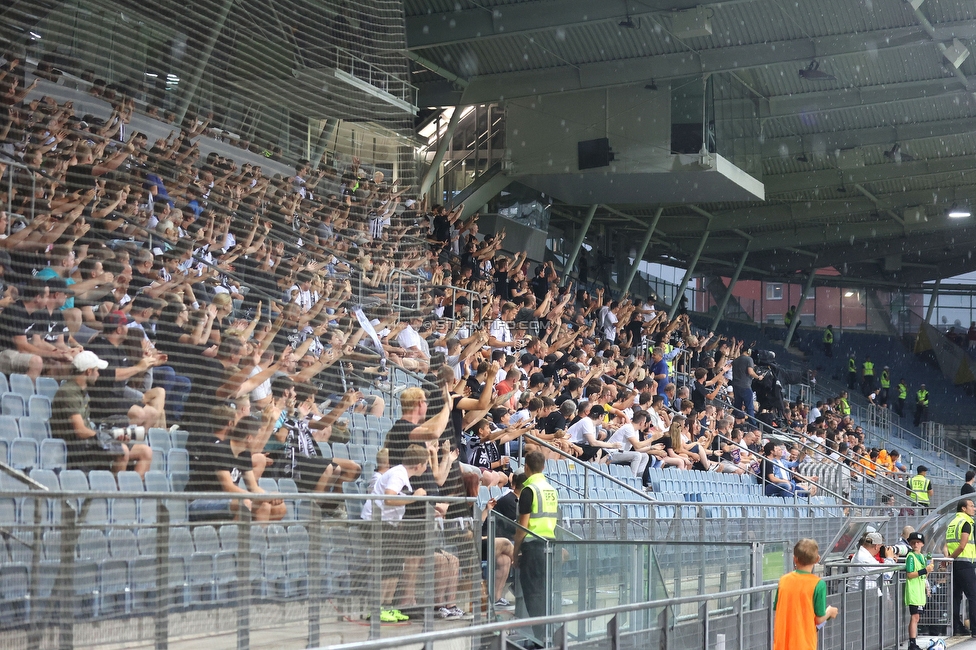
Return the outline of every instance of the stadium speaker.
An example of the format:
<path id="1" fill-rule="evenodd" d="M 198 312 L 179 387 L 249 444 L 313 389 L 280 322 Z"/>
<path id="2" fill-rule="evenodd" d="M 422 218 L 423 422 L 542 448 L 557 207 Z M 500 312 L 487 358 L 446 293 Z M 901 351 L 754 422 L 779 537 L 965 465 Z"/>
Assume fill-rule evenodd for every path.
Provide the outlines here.
<path id="1" fill-rule="evenodd" d="M 597 139 L 578 142 L 578 168 L 582 170 L 609 166 L 610 162 L 614 161 L 614 153 L 611 151 L 609 141 L 606 137 Z"/>

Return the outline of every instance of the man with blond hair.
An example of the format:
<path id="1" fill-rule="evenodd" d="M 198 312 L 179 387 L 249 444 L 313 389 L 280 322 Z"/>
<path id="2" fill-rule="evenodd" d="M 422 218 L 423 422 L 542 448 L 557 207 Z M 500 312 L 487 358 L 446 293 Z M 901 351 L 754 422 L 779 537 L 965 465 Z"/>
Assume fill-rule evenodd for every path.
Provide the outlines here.
<path id="1" fill-rule="evenodd" d="M 429 441 L 436 441 L 441 437 L 449 421 L 453 401 L 446 392 L 442 409 L 432 417 L 427 417 L 428 400 L 425 391 L 419 387 L 410 387 L 401 392 L 400 399 L 402 415 L 392 426 L 385 439 L 385 445 L 390 451 L 390 465 L 402 464 L 404 453 L 409 445 L 414 444 L 424 445 Z"/>

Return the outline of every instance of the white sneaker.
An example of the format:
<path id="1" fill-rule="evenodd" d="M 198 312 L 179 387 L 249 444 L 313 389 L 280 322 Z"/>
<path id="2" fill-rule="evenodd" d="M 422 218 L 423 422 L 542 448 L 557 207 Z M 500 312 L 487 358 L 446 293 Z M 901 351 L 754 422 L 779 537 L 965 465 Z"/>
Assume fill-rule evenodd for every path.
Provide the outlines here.
<path id="1" fill-rule="evenodd" d="M 437 616 L 442 619 L 448 619 L 452 618 L 452 611 L 446 607 L 442 607 L 437 610 Z"/>
<path id="2" fill-rule="evenodd" d="M 454 619 L 459 619 L 464 617 L 465 613 L 456 606 L 452 606 L 447 610 L 450 612 L 450 616 L 447 618 Z"/>

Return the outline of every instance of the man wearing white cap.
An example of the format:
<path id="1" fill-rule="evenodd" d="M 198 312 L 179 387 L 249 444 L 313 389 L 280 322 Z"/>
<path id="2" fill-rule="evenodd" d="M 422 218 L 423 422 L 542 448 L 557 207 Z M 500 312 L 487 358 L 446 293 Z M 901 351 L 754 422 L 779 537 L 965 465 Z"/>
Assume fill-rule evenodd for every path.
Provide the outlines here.
<path id="1" fill-rule="evenodd" d="M 874 530 L 864 534 L 860 541 L 858 550 L 851 560 L 852 567 L 850 573 L 855 575 L 860 574 L 869 574 L 862 578 L 865 583 L 864 587 L 871 596 L 872 590 L 877 589 L 877 594 L 881 596 L 881 591 L 878 587 L 878 580 L 879 576 L 872 565 L 891 564 L 895 562 L 895 549 L 889 546 L 884 546 L 882 535 Z M 862 577 L 848 579 L 847 591 L 861 591 Z M 884 573 L 885 580 L 890 580 L 892 573 Z"/>
<path id="2" fill-rule="evenodd" d="M 98 379 L 99 371 L 107 368 L 109 364 L 90 351 L 83 351 L 75 356 L 72 362 L 72 376 L 59 387 L 52 404 L 52 414 L 50 422 L 53 436 L 65 440 L 68 453 L 68 468 L 88 471 L 94 469 L 110 469 L 115 473 L 125 470 L 130 461 L 135 461 L 135 471 L 142 476 L 149 470 L 152 458 L 152 452 L 148 445 L 137 445 L 131 448 L 123 444 L 120 453 L 105 450 L 100 442 L 96 431 L 91 428 L 88 390 Z"/>

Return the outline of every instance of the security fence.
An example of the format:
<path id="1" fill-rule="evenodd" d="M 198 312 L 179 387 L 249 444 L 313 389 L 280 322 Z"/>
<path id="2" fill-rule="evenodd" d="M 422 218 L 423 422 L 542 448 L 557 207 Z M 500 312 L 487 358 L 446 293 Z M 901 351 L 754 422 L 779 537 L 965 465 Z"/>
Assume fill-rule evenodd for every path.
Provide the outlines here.
<path id="1" fill-rule="evenodd" d="M 616 650 L 626 648 L 649 648 L 674 649 L 723 647 L 727 650 L 765 650 L 772 646 L 776 581 L 762 585 L 715 594 L 660 599 L 524 620 L 511 620 L 466 628 L 355 644 L 338 644 L 327 646 L 330 650 L 381 650 L 394 647 L 427 647 L 450 642 L 500 650 L 531 636 L 534 628 L 544 628 L 550 643 L 557 648 L 584 648 Z M 840 615 L 819 631 L 820 648 L 840 648 L 862 650 L 880 650 L 898 645 L 907 638 L 907 611 L 903 604 L 903 581 L 897 578 L 887 582 L 884 569 L 874 569 L 853 578 L 845 574 L 824 577 L 828 590 L 827 605 L 838 607 Z M 883 584 L 881 589 L 870 585 Z"/>
<path id="2" fill-rule="evenodd" d="M 139 494 L 99 491 L 80 493 L 3 491 L 0 504 L 4 511 L 0 557 L 0 643 L 3 647 L 68 648 L 105 644 L 169 646 L 172 642 L 201 637 L 237 647 L 311 647 L 340 640 L 352 641 L 403 633 L 403 628 L 430 631 L 443 620 L 481 621 L 480 522 L 471 500 L 443 498 L 397 497 L 420 518 L 382 522 L 380 501 L 357 495 L 316 495 L 292 492 L 284 485 L 281 493 L 269 493 L 267 499 L 280 500 L 288 511 L 280 521 L 255 521 L 250 515 L 262 498 L 249 493 L 244 500 L 227 493 L 195 494 L 150 491 Z M 410 619 L 387 623 L 386 611 L 396 606 Z M 445 506 L 469 515 L 445 519 L 434 511 Z M 371 500 L 373 517 L 366 521 L 356 515 Z M 480 611 L 459 613 L 446 608 L 469 604 Z"/>

